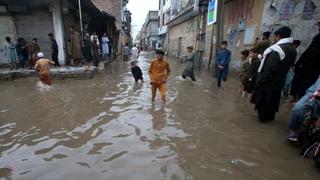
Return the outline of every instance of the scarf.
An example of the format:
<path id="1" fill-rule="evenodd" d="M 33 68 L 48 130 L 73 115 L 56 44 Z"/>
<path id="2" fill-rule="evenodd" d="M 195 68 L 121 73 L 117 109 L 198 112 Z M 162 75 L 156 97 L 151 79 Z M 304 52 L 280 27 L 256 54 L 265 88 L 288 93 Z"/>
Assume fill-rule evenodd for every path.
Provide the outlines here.
<path id="1" fill-rule="evenodd" d="M 273 51 L 277 52 L 278 53 L 280 57 L 280 61 L 283 61 L 281 60 L 285 59 L 286 55 L 285 53 L 279 45 L 282 44 L 293 43 L 293 38 L 284 38 L 280 40 L 275 44 L 266 49 L 263 54 L 263 58 L 259 67 L 258 71 L 259 73 L 261 72 L 266 60 L 267 55 Z"/>

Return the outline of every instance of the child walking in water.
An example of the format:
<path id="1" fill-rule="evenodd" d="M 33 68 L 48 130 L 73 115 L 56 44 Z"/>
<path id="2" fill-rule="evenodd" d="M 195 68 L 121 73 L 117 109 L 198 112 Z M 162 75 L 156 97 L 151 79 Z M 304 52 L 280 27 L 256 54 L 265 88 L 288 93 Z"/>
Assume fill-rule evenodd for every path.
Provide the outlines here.
<path id="1" fill-rule="evenodd" d="M 182 74 L 182 78 L 185 79 L 187 78 L 185 77 L 190 77 L 192 81 L 196 81 L 194 73 L 194 68 L 195 54 L 191 51 L 193 51 L 193 47 L 192 46 L 188 46 L 187 49 L 188 53 L 186 59 L 187 63 L 188 63 L 183 73 Z"/>
<path id="2" fill-rule="evenodd" d="M 156 52 L 156 58 L 151 61 L 149 69 L 149 76 L 151 81 L 152 91 L 152 101 L 156 100 L 155 99 L 157 90 L 159 89 L 162 101 L 163 101 L 164 105 L 166 101 L 166 81 L 170 74 L 170 68 L 169 63 L 165 60 L 164 59 L 165 52 L 163 50 L 159 49 L 157 49 Z"/>
<path id="3" fill-rule="evenodd" d="M 131 71 L 135 80 L 136 84 L 140 79 L 142 83 L 143 81 L 144 83 L 143 79 L 143 74 L 140 67 L 136 65 L 136 62 L 135 61 L 131 61 L 130 63 L 131 67 Z"/>
<path id="4" fill-rule="evenodd" d="M 39 74 L 40 80 L 43 84 L 50 85 L 51 85 L 51 80 L 49 75 L 50 69 L 50 65 L 54 65 L 55 63 L 53 61 L 44 58 L 44 54 L 41 52 L 40 51 L 37 55 L 39 59 L 36 63 L 34 69 L 36 69 L 37 70 Z"/>

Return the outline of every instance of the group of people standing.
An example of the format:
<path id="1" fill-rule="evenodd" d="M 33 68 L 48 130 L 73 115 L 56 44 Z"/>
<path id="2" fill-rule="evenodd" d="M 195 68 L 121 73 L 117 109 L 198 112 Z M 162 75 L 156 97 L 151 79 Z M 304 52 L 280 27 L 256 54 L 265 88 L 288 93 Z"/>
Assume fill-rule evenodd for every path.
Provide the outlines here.
<path id="1" fill-rule="evenodd" d="M 73 27 L 71 27 L 70 30 L 70 40 L 68 40 L 68 57 L 70 60 L 71 65 L 81 65 L 83 61 L 82 60 L 84 59 L 86 70 L 90 70 L 90 66 L 92 62 L 94 66 L 98 66 L 100 61 L 103 60 L 103 61 L 107 61 L 111 53 L 111 43 L 108 37 L 107 33 L 104 33 L 100 41 L 98 36 L 95 31 L 90 35 L 89 33 L 85 33 L 83 39 L 83 45 L 81 41 L 82 40 L 81 36 L 79 32 L 75 31 Z"/>
<path id="2" fill-rule="evenodd" d="M 269 40 L 270 32 L 263 33 L 263 40 L 255 45 L 255 47 L 249 50 L 245 50 L 240 52 L 241 65 L 239 75 L 241 83 L 240 90 L 242 97 L 252 93 L 251 102 L 255 105 L 255 109 L 261 122 L 273 121 L 276 114 L 279 110 L 281 95 L 290 97 L 289 102 L 293 103 L 294 105 L 289 122 L 289 126 L 290 132 L 288 136 L 288 141 L 298 141 L 299 129 L 305 119 L 306 114 L 311 113 L 314 118 L 320 119 L 320 107 L 319 105 L 320 91 L 320 33 L 318 33 L 308 48 L 300 55 L 298 48 L 301 44 L 301 40 L 294 40 L 291 36 L 291 29 L 287 27 L 282 27 L 274 32 L 274 44 Z M 320 32 L 320 22 L 317 23 Z"/>
<path id="3" fill-rule="evenodd" d="M 291 29 L 287 27 L 281 27 L 274 32 L 274 43 L 270 39 L 271 32 L 264 32 L 262 40 L 251 49 L 241 51 L 240 56 L 241 64 L 239 72 L 240 84 L 240 94 L 245 97 L 251 94 L 250 102 L 254 104 L 260 121 L 265 122 L 274 120 L 277 112 L 279 111 L 280 101 L 282 94 L 290 97 L 289 101 L 295 104 L 289 124 L 290 133 L 288 137 L 289 140 L 297 140 L 297 131 L 303 122 L 306 114 L 312 112 L 312 117 L 320 118 L 320 109 L 319 105 L 320 93 L 320 33 L 318 33 L 308 48 L 300 55 L 298 48 L 301 44 L 301 40 L 294 40 L 291 36 Z M 216 60 L 216 70 L 217 86 L 222 88 L 227 80 L 229 69 L 229 64 L 231 60 L 231 51 L 227 50 L 228 42 L 223 41 L 220 49 L 217 53 Z M 320 32 L 320 21 L 317 24 Z"/>
<path id="4" fill-rule="evenodd" d="M 78 65 L 83 65 L 83 59 L 88 70 L 92 61 L 93 65 L 97 66 L 101 59 L 106 61 L 110 55 L 111 50 L 110 45 L 111 43 L 106 33 L 104 33 L 99 42 L 99 38 L 95 32 L 90 36 L 89 33 L 85 33 L 83 39 L 79 32 L 75 31 L 73 27 L 70 27 L 70 32 L 69 39 L 67 42 L 67 52 L 69 61 L 71 66 Z M 33 69 L 38 59 L 37 55 L 40 51 L 40 47 L 37 38 L 33 38 L 31 43 L 27 43 L 25 39 L 21 37 L 17 38 L 17 42 L 15 44 L 9 36 L 5 38 L 4 52 L 4 56 L 11 69 L 23 68 L 28 67 L 31 69 Z M 56 67 L 60 67 L 59 58 L 58 59 L 59 50 L 59 46 L 52 33 L 47 34 L 51 44 L 51 57 Z"/>
<path id="5" fill-rule="evenodd" d="M 129 61 L 130 57 L 132 61 L 136 61 L 138 58 L 140 54 L 141 49 L 139 48 L 141 47 L 137 47 L 137 46 L 135 43 L 131 49 L 130 48 L 127 42 L 122 48 L 122 57 L 123 61 Z"/>
<path id="6" fill-rule="evenodd" d="M 12 41 L 10 37 L 6 37 L 5 39 L 4 52 L 4 56 L 9 65 L 11 70 L 16 69 L 20 67 L 21 68 L 29 67 L 31 70 L 34 67 L 37 60 L 37 55 L 40 51 L 40 46 L 39 46 L 37 38 L 33 38 L 31 43 L 27 43 L 25 39 L 21 37 L 17 38 L 17 42 L 16 44 Z M 54 55 L 55 50 L 56 49 L 52 49 Z M 53 38 L 52 41 L 56 41 Z M 49 34 L 49 39 L 51 34 Z M 51 47 L 54 48 L 54 46 Z M 59 65 L 58 62 L 57 65 Z"/>

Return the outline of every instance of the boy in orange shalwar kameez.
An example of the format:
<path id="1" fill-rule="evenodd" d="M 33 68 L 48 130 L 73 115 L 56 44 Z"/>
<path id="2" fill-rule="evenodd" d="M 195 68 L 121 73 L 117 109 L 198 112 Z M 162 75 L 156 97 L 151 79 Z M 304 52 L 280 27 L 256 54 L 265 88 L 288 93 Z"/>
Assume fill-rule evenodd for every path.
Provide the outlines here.
<path id="1" fill-rule="evenodd" d="M 156 49 L 156 59 L 152 60 L 150 66 L 149 71 L 149 75 L 151 82 L 150 84 L 152 85 L 152 101 L 154 101 L 156 96 L 157 89 L 161 90 L 160 91 L 160 94 L 163 102 L 165 103 L 165 98 L 166 86 L 165 84 L 168 77 L 170 73 L 170 68 L 169 63 L 165 60 L 163 59 L 164 55 L 165 54 L 163 50 L 158 49 L 157 51 Z"/>

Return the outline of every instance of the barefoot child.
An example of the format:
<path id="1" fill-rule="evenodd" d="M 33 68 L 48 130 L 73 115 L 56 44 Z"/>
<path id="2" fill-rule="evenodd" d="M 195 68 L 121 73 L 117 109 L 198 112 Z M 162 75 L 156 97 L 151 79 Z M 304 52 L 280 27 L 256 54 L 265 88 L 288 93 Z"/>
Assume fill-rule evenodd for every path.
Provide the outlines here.
<path id="1" fill-rule="evenodd" d="M 136 84 L 140 79 L 142 83 L 143 81 L 143 74 L 139 66 L 136 65 L 135 61 L 131 61 L 130 63 L 131 67 L 131 71 L 135 80 Z"/>
<path id="2" fill-rule="evenodd" d="M 51 85 L 51 80 L 49 74 L 50 69 L 50 65 L 54 65 L 55 63 L 53 61 L 44 58 L 44 54 L 41 52 L 40 51 L 37 55 L 39 59 L 36 63 L 35 67 L 33 68 L 36 69 L 39 73 L 40 80 L 43 84 L 50 85 Z"/>

